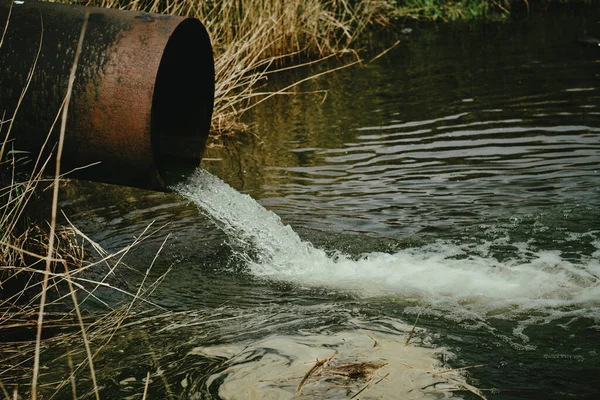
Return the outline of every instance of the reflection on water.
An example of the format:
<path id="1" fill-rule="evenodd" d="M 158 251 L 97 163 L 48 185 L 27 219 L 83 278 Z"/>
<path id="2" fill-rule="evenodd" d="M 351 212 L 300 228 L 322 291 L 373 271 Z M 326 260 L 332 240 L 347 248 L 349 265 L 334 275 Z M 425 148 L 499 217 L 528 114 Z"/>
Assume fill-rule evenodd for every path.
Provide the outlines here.
<path id="1" fill-rule="evenodd" d="M 538 211 L 543 205 L 589 203 L 600 199 L 598 161 L 598 129 L 600 88 L 597 84 L 597 50 L 580 46 L 574 39 L 586 22 L 562 17 L 538 28 L 536 20 L 518 24 L 455 27 L 439 26 L 424 31 L 418 29 L 382 61 L 361 70 L 345 71 L 317 84 L 343 94 L 315 109 L 311 99 L 282 99 L 276 107 L 261 109 L 256 115 L 266 146 L 253 149 L 264 155 L 269 168 L 259 176 L 246 176 L 242 182 L 253 195 L 266 198 L 262 203 L 294 223 L 329 230 L 365 232 L 390 235 L 433 232 L 451 234 L 457 228 L 503 217 L 509 207 L 521 214 Z M 277 151 L 287 155 L 276 160 L 268 158 Z M 260 185 L 249 185 L 252 179 L 260 181 Z M 306 213 L 315 217 L 307 222 Z M 327 220 L 318 217 L 327 212 Z"/>
<path id="2" fill-rule="evenodd" d="M 436 365 L 433 349 L 452 367 L 486 366 L 468 370 L 468 379 L 489 398 L 593 398 L 598 393 L 594 380 L 600 367 L 597 338 L 600 327 L 600 87 L 598 83 L 599 48 L 580 45 L 575 39 L 582 34 L 598 34 L 597 6 L 555 14 L 535 14 L 502 24 L 463 25 L 415 25 L 398 47 L 365 68 L 348 69 L 306 84 L 301 90 L 328 89 L 326 100 L 309 95 L 281 98 L 255 110 L 251 118 L 262 141 L 249 138 L 233 139 L 227 149 L 210 149 L 204 168 L 274 212 L 205 175 L 184 191 L 208 216 L 175 194 L 160 194 L 81 183 L 71 186 L 72 193 L 64 207 L 78 227 L 111 249 L 127 244 L 150 223 L 165 227 L 125 260 L 145 271 L 167 233 L 173 233 L 152 272 L 157 276 L 174 267 L 152 299 L 176 314 L 133 322 L 97 366 L 105 375 L 120 376 L 104 390 L 115 398 L 127 395 L 140 397 L 148 370 L 153 375 L 150 389 L 157 397 L 244 398 L 237 390 L 258 390 L 257 398 L 271 390 L 292 393 L 299 380 L 283 383 L 288 374 L 265 377 L 285 363 L 295 375 L 317 358 L 329 357 L 345 336 L 359 343 L 366 338 L 357 327 L 380 339 L 390 360 L 402 354 L 398 346 L 406 336 L 405 323 L 411 324 L 421 314 L 414 344 L 425 347 L 417 358 Z M 396 41 L 373 35 L 371 46 Z M 443 392 L 469 398 L 468 393 Z M 275 387 L 262 381 L 277 380 Z"/>

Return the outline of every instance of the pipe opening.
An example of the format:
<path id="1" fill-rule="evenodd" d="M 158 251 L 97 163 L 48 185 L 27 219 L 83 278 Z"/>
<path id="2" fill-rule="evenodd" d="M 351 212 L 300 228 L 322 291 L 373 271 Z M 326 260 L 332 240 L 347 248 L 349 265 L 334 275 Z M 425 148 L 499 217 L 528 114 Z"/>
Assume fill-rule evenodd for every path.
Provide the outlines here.
<path id="1" fill-rule="evenodd" d="M 209 37 L 201 22 L 190 17 L 179 24 L 167 42 L 157 74 L 153 95 L 151 117 L 151 135 L 154 157 L 160 177 L 166 188 L 181 181 L 200 165 L 210 128 L 214 98 L 214 66 L 212 50 Z"/>

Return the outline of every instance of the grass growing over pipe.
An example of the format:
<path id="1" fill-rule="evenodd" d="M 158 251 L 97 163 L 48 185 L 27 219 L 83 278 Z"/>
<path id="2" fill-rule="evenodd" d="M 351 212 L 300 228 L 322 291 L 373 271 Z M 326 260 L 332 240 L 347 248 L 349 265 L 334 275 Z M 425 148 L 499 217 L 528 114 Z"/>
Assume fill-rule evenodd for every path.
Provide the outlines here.
<path id="1" fill-rule="evenodd" d="M 214 113 L 212 124 L 213 137 L 225 133 L 238 132 L 246 127 L 239 119 L 260 100 L 275 94 L 290 94 L 285 91 L 278 91 L 267 86 L 267 76 L 276 72 L 325 59 L 333 56 L 340 57 L 341 65 L 357 62 L 356 53 L 351 52 L 351 46 L 363 30 L 371 24 L 386 24 L 391 5 L 387 0 L 285 0 L 175 0 L 167 2 L 156 0 L 133 1 L 129 0 L 87 0 L 86 5 L 195 17 L 202 21 L 210 35 L 215 55 L 215 71 L 216 79 Z"/>
<path id="2" fill-rule="evenodd" d="M 212 123 L 213 138 L 225 133 L 233 133 L 245 129 L 240 118 L 260 100 L 278 94 L 290 94 L 287 90 L 279 91 L 267 85 L 267 79 L 278 67 L 282 71 L 335 56 L 340 57 L 340 66 L 359 60 L 353 47 L 361 33 L 370 26 L 385 26 L 398 19 L 411 19 L 441 21 L 484 19 L 504 19 L 510 14 L 511 5 L 521 3 L 529 7 L 529 0 L 179 0 L 57 0 L 87 5 L 193 17 L 198 18 L 207 28 L 214 47 L 216 80 L 214 117 Z"/>

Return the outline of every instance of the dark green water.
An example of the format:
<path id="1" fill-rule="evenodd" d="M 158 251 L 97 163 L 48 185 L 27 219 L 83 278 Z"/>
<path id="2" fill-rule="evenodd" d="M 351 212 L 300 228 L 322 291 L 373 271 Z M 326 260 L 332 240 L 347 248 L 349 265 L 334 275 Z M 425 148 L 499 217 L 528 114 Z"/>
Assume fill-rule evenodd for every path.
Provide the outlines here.
<path id="1" fill-rule="evenodd" d="M 421 312 L 414 344 L 439 351 L 438 360 L 453 368 L 484 364 L 468 371 L 466 380 L 490 399 L 596 399 L 600 394 L 597 384 L 600 362 L 600 47 L 582 45 L 575 40 L 581 35 L 600 35 L 597 8 L 572 8 L 520 17 L 506 23 L 455 25 L 412 24 L 410 34 L 373 34 L 368 41 L 375 54 L 399 38 L 402 43 L 374 63 L 328 75 L 301 87 L 300 91 L 328 90 L 326 99 L 317 94 L 282 97 L 261 106 L 248 116 L 259 138 L 234 139 L 227 150 L 210 150 L 202 166 L 280 217 L 298 236 L 245 197 L 230 193 L 219 181 L 190 182 L 187 199 L 175 194 L 153 193 L 86 183 L 73 184 L 63 207 L 78 227 L 111 251 L 125 246 L 151 222 L 165 228 L 126 258 L 143 272 L 168 234 L 172 234 L 150 273 L 153 279 L 172 268 L 151 299 L 173 313 L 125 327 L 96 363 L 106 398 L 141 398 L 147 371 L 151 371 L 151 398 L 292 398 L 297 380 L 287 392 L 253 392 L 259 379 L 247 370 L 269 371 L 260 380 L 286 376 L 285 366 L 314 361 L 315 353 L 305 354 L 302 340 L 311 340 L 311 349 L 337 349 L 336 333 L 352 344 L 358 328 L 384 336 L 390 360 L 398 349 L 386 341 L 395 335 L 402 341 L 417 315 Z M 418 388 L 410 393 L 433 397 L 455 396 L 476 398 L 468 392 L 428 391 Z M 200 214 L 193 192 L 216 207 Z M 337 392 L 321 391 L 309 398 L 348 398 Z M 124 279 L 132 282 L 140 276 L 124 272 Z M 285 79 L 303 77 L 312 71 L 301 71 Z M 229 379 L 239 391 L 224 390 Z"/>

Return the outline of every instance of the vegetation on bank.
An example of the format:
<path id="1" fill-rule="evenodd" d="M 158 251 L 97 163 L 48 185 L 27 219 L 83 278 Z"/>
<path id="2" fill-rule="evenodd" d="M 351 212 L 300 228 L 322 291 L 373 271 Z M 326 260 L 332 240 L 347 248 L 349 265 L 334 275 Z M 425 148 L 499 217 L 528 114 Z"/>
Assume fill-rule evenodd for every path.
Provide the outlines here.
<path id="1" fill-rule="evenodd" d="M 544 4 L 557 3 L 589 3 L 593 0 L 392 0 L 393 10 L 392 14 L 397 17 L 406 18 L 406 17 L 421 20 L 437 21 L 480 20 L 502 20 L 508 17 L 514 9 L 519 8 L 529 10 L 530 6 L 536 5 L 540 3 Z"/>
<path id="2" fill-rule="evenodd" d="M 511 4 L 515 0 L 396 0 L 395 9 L 394 13 L 399 16 L 417 19 L 450 21 L 478 19 L 500 19 L 505 17 L 510 13 Z"/>

